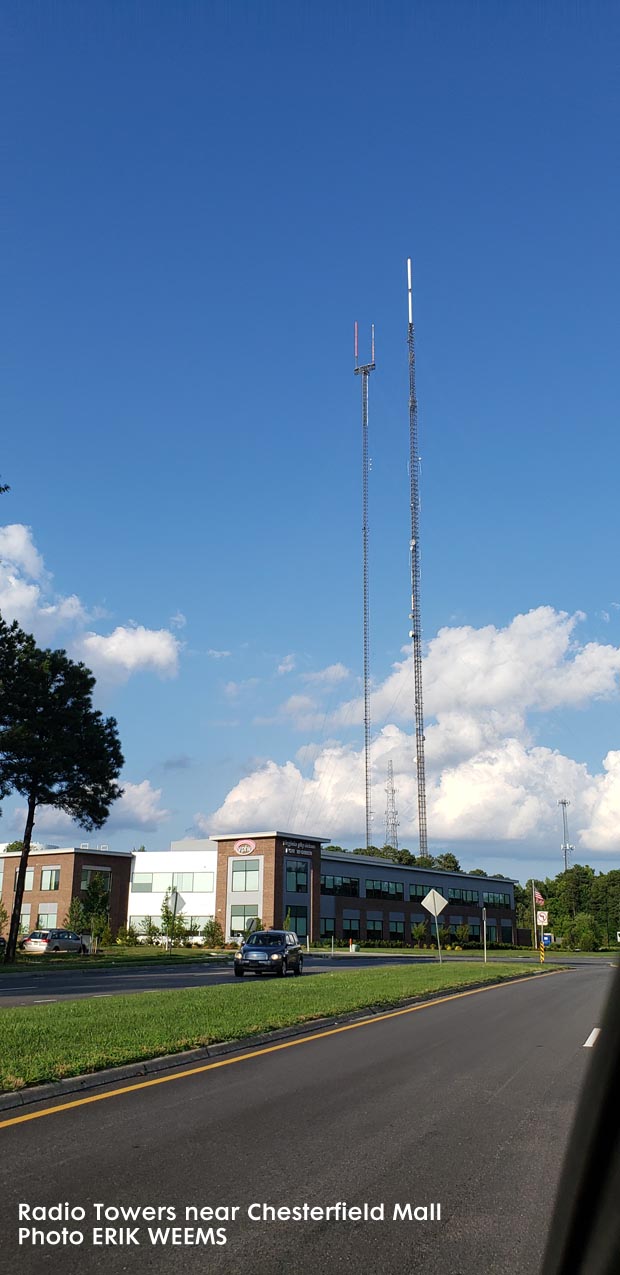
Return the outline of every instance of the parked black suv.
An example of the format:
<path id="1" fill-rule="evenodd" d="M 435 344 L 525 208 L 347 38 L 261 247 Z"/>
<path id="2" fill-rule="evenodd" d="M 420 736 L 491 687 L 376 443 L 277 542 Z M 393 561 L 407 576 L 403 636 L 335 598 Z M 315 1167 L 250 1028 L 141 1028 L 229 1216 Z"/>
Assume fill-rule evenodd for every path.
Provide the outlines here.
<path id="1" fill-rule="evenodd" d="M 234 975 L 241 978 L 247 970 L 256 974 L 273 973 L 283 978 L 291 968 L 295 975 L 301 975 L 303 970 L 303 951 L 296 934 L 290 931 L 268 930 L 253 933 L 234 957 Z"/>

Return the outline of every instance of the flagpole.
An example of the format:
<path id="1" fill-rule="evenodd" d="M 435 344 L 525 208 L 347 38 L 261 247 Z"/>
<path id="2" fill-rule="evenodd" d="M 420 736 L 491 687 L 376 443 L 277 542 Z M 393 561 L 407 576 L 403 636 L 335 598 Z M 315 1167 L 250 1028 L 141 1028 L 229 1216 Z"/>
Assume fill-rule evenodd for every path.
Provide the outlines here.
<path id="1" fill-rule="evenodd" d="M 532 899 L 533 921 L 533 947 L 535 952 L 538 946 L 537 937 L 536 911 L 535 892 L 535 886 L 533 878 L 532 881 Z"/>

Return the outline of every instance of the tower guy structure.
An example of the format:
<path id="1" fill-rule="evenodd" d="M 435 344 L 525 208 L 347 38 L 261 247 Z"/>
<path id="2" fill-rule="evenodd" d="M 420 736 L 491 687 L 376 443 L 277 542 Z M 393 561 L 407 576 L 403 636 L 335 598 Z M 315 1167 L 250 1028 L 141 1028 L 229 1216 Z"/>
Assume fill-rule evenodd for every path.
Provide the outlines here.
<path id="1" fill-rule="evenodd" d="M 415 352 L 412 295 L 412 264 L 409 258 L 407 264 L 408 298 L 409 419 L 409 453 L 411 534 L 410 545 L 411 588 L 410 635 L 413 645 L 415 727 L 419 845 L 419 854 L 427 855 L 427 832 L 424 731 L 422 676 L 422 652 L 420 586 L 421 577 L 420 544 L 419 446 L 415 374 Z"/>
<path id="2" fill-rule="evenodd" d="M 360 375 L 362 391 L 362 483 L 363 505 L 362 522 L 363 544 L 363 672 L 364 694 L 364 740 L 366 849 L 371 845 L 371 764 L 370 755 L 371 733 L 370 708 L 370 689 L 369 612 L 368 547 L 368 484 L 369 464 L 368 441 L 368 382 L 370 373 L 375 369 L 375 353 L 374 324 L 371 329 L 371 358 L 368 364 L 359 365 L 358 325 L 356 321 L 354 331 L 355 375 Z"/>
<path id="3" fill-rule="evenodd" d="M 386 795 L 387 793 L 385 824 L 385 845 L 398 850 L 398 831 L 399 821 L 397 816 L 398 814 L 395 803 L 395 796 L 396 790 L 394 785 L 393 764 L 391 759 L 388 760 Z"/>
<path id="4" fill-rule="evenodd" d="M 558 805 L 562 807 L 563 833 L 563 838 L 562 849 L 564 860 L 564 871 L 568 871 L 568 855 L 574 851 L 574 846 L 569 843 L 567 812 L 567 808 L 570 803 L 568 799 L 564 798 L 558 801 Z"/>

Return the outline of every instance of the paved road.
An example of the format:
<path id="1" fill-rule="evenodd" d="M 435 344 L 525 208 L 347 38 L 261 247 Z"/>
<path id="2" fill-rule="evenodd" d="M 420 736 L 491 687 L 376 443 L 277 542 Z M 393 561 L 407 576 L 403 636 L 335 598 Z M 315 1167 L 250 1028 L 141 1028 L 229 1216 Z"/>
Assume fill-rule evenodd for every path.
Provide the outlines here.
<path id="1" fill-rule="evenodd" d="M 205 1070 L 6 1127 L 1 1122 L 14 1114 L 0 1113 L 0 1230 L 3 1237 L 3 1266 L 17 1275 L 41 1275 L 41 1270 L 62 1268 L 64 1275 L 144 1273 L 150 1275 L 239 1275 L 320 1275 L 331 1271 L 373 1275 L 537 1275 L 566 1138 L 590 1052 L 583 1044 L 601 1020 L 601 1007 L 613 974 L 609 967 L 590 967 L 490 989 L 268 1052 L 242 1052 Z M 94 1204 L 167 1206 L 184 1226 L 186 1206 L 239 1206 L 238 1220 L 226 1225 L 226 1246 L 150 1246 L 146 1221 L 139 1226 L 140 1247 L 93 1247 Z M 18 1202 L 48 1206 L 59 1201 L 86 1208 L 85 1243 L 80 1247 L 17 1246 Z M 385 1221 L 249 1221 L 248 1205 L 329 1206 L 338 1203 L 384 1205 Z M 392 1221 L 395 1204 L 427 1205 L 441 1203 L 441 1221 Z"/>
<path id="2" fill-rule="evenodd" d="M 22 973 L 3 973 L 0 966 L 0 1007 L 22 1006 L 107 995 L 127 994 L 148 991 L 210 985 L 229 982 L 234 979 L 232 967 L 216 967 L 197 962 L 175 968 L 127 967 L 100 969 L 36 970 L 36 967 Z M 380 963 L 380 957 L 348 956 L 337 958 L 305 956 L 305 967 L 308 972 L 321 973 L 327 970 L 350 968 L 374 968 Z M 414 964 L 436 960 L 430 956 L 388 957 L 389 964 Z M 462 958 L 447 956 L 443 959 L 456 961 Z M 593 958 L 592 964 L 600 965 L 600 958 Z M 250 983 L 254 980 L 248 976 L 245 982 Z M 577 959 L 575 964 L 584 962 Z"/>

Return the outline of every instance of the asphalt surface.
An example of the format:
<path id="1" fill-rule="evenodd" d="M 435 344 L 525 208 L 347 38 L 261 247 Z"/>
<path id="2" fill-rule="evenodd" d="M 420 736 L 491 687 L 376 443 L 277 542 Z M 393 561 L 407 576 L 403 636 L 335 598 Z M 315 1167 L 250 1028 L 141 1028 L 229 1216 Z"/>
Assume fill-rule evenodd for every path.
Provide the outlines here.
<path id="1" fill-rule="evenodd" d="M 4 1127 L 0 1116 L 0 1227 L 3 1269 L 22 1275 L 60 1268 L 69 1275 L 188 1272 L 317 1275 L 332 1271 L 371 1275 L 537 1275 L 566 1140 L 591 1050 L 584 1044 L 599 1023 L 612 972 L 608 966 L 590 966 L 459 997 L 267 1052 L 242 1052 L 201 1072 L 133 1089 L 67 1109 Z M 384 1221 L 249 1221 L 248 1205 L 331 1207 L 341 1200 L 352 1206 L 383 1206 Z M 86 1218 L 68 1224 L 86 1237 L 80 1246 L 32 1243 L 32 1229 L 59 1231 L 64 1223 L 21 1218 L 28 1235 L 17 1243 L 19 1203 L 34 1206 L 63 1202 L 86 1209 Z M 223 1226 L 226 1244 L 188 1243 L 186 1207 L 238 1207 L 236 1221 L 199 1221 L 204 1233 Z M 95 1205 L 174 1208 L 177 1220 L 129 1222 L 95 1217 Z M 139 1245 L 93 1245 L 93 1226 L 138 1226 Z M 441 1204 L 441 1221 L 393 1220 L 395 1205 L 427 1206 Z M 179 1226 L 182 1243 L 150 1244 L 148 1228 Z"/>
<path id="2" fill-rule="evenodd" d="M 168 966 L 156 969 L 146 966 L 137 969 L 130 967 L 95 969 L 42 970 L 38 972 L 35 967 L 16 973 L 4 973 L 0 965 L 0 1007 L 35 1005 L 63 1000 L 136 993 L 148 991 L 211 985 L 230 982 L 234 979 L 232 967 L 221 968 L 197 962 L 172 968 Z M 306 972 L 319 973 L 334 969 L 371 968 L 381 963 L 381 958 L 367 957 L 363 955 L 328 957 L 304 956 L 304 963 Z M 434 961 L 436 956 L 416 956 L 386 957 L 388 964 L 414 964 Z M 526 960 L 538 965 L 537 958 L 495 954 L 492 960 Z M 593 958 L 591 964 L 600 965 L 602 958 Z M 243 982 L 250 984 L 254 978 L 248 974 Z M 583 965 L 585 958 L 575 959 L 575 964 Z M 444 960 L 456 960 L 462 959 L 445 955 Z M 570 963 L 570 958 L 563 958 L 562 963 Z"/>

